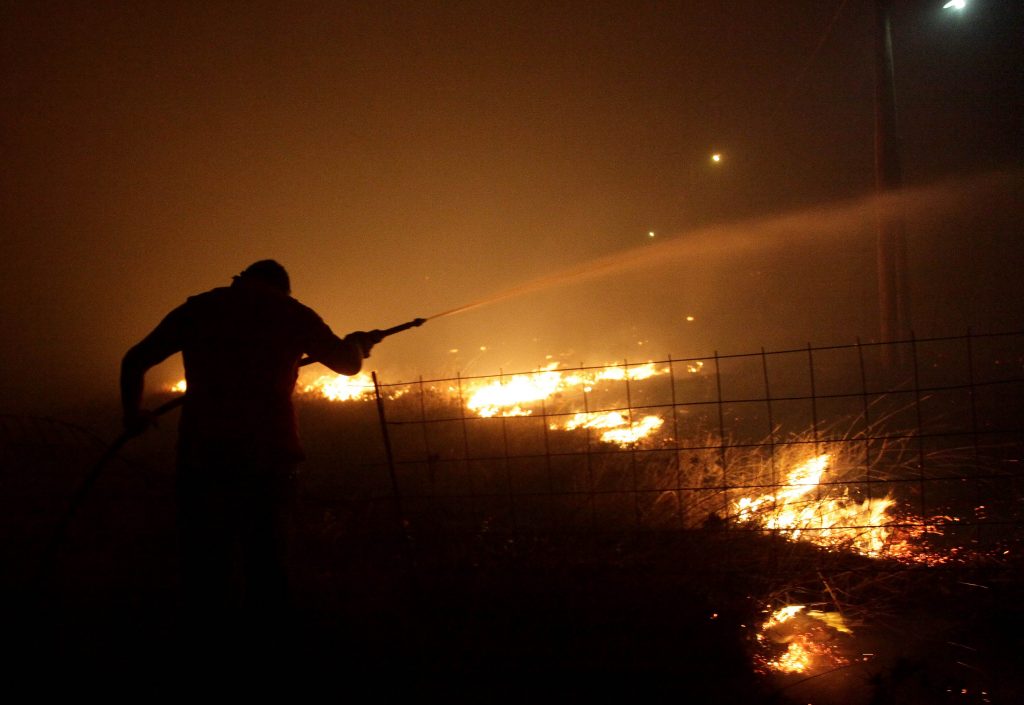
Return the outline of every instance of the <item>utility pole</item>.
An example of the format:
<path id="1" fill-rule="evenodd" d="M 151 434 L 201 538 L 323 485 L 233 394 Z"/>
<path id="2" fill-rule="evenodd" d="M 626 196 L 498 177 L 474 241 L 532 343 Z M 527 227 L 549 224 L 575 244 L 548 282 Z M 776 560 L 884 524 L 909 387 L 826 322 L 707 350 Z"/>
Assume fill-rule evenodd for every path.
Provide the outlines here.
<path id="1" fill-rule="evenodd" d="M 876 40 L 875 141 L 876 190 L 879 195 L 894 193 L 902 188 L 902 174 L 899 153 L 890 16 L 891 0 L 875 0 Z M 881 342 L 889 342 L 908 339 L 911 333 L 909 281 L 905 223 L 901 213 L 880 209 L 878 217 L 877 261 L 881 332 Z M 894 355 L 887 354 L 891 362 L 897 362 Z"/>

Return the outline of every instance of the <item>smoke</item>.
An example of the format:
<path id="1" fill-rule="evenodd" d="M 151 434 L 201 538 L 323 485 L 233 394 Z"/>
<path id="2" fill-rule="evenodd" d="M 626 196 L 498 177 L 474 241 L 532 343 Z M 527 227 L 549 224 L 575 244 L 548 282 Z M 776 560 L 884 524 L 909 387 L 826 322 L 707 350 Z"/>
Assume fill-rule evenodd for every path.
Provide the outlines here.
<path id="1" fill-rule="evenodd" d="M 737 258 L 761 251 L 809 247 L 810 241 L 835 240 L 863 234 L 876 220 L 902 218 L 923 223 L 947 217 L 978 201 L 1003 191 L 1015 181 L 1009 174 L 979 176 L 966 183 L 948 183 L 890 194 L 874 195 L 843 204 L 821 206 L 784 215 L 753 218 L 734 223 L 710 226 L 677 235 L 649 247 L 639 247 L 609 255 L 539 277 L 461 306 L 431 315 L 429 319 L 446 317 L 510 299 L 572 283 L 578 283 L 642 268 L 673 266 L 686 261 L 726 257 Z"/>
<path id="2" fill-rule="evenodd" d="M 1007 329 L 1017 326 L 1021 285 L 996 252 L 1019 254 L 1018 240 L 1021 180 L 1019 174 L 999 172 L 776 214 L 698 228 L 529 278 L 524 282 L 430 316 L 434 330 L 480 353 L 461 359 L 478 372 L 532 368 L 552 355 L 573 363 L 601 364 L 615 360 L 707 355 L 714 351 L 745 352 L 758 349 L 873 340 L 879 337 L 875 226 L 880 219 L 902 218 L 907 226 L 910 251 L 912 300 L 919 315 L 911 318 L 915 334 L 922 336 L 964 332 L 966 328 Z M 478 351 L 479 344 L 489 343 L 489 350 Z"/>
<path id="3" fill-rule="evenodd" d="M 422 314 L 431 317 L 428 325 L 389 339 L 376 348 L 368 364 L 389 381 L 425 376 L 523 371 L 557 360 L 570 364 L 600 364 L 725 353 L 873 340 L 878 334 L 875 256 L 876 219 L 900 214 L 906 219 L 910 253 L 913 329 L 919 337 L 964 332 L 969 325 L 979 332 L 1019 329 L 1024 286 L 1017 270 L 1021 257 L 1021 181 L 1019 173 L 997 173 L 950 181 L 885 196 L 871 196 L 782 213 L 707 226 L 646 240 L 641 245 L 558 267 L 572 256 L 478 265 L 469 252 L 448 261 L 445 282 L 421 294 L 407 275 L 418 265 L 415 259 L 392 266 L 390 277 L 364 281 L 313 280 L 298 267 L 290 267 L 300 298 L 314 306 L 341 334 L 352 328 L 375 328 Z M 56 400 L 65 405 L 97 396 L 116 400 L 116 370 L 122 349 L 142 336 L 185 295 L 223 284 L 246 260 L 204 262 L 202 272 L 183 266 L 175 285 L 154 281 L 142 304 L 95 289 L 87 318 L 65 321 L 65 329 L 48 331 L 32 319 L 9 321 L 11 336 L 4 350 L 6 408 L 57 414 Z M 430 302 L 472 293 L 487 279 L 480 274 L 501 272 L 494 280 L 524 281 L 430 315 Z M 392 297 L 363 296 L 348 308 L 317 305 L 332 292 L 383 286 L 382 281 L 395 283 Z M 146 378 L 150 390 L 180 375 L 180 360 L 174 358 Z M 141 320 L 111 327 L 111 317 L 130 310 Z M 218 267 L 224 271 L 219 279 L 209 277 Z"/>

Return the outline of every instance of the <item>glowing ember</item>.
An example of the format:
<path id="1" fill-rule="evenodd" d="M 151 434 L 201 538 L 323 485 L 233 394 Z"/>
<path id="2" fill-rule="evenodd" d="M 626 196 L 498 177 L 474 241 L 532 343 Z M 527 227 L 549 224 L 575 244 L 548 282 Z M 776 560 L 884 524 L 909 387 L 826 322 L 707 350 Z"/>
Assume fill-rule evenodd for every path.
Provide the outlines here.
<path id="1" fill-rule="evenodd" d="M 767 667 L 783 673 L 802 673 L 806 671 L 811 664 L 812 656 L 805 639 L 801 638 L 790 643 L 785 653 L 776 659 L 765 662 Z"/>
<path id="2" fill-rule="evenodd" d="M 944 515 L 932 517 L 923 522 L 915 517 L 907 517 L 907 523 L 894 528 L 888 544 L 885 549 L 885 557 L 906 563 L 913 563 L 930 566 L 947 565 L 970 557 L 970 552 L 954 546 L 942 551 L 927 550 L 925 543 L 929 535 L 941 536 L 943 534 L 942 525 L 959 522 L 957 518 Z"/>
<path id="3" fill-rule="evenodd" d="M 178 393 L 184 393 L 187 389 L 187 384 L 185 379 L 182 379 L 172 385 L 167 386 L 167 391 Z"/>

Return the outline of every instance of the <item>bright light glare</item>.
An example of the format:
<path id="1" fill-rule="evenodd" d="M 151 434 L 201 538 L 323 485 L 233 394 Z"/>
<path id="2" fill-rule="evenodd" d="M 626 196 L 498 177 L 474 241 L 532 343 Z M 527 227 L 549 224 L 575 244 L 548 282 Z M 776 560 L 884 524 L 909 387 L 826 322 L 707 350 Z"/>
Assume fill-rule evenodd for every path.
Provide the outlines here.
<path id="1" fill-rule="evenodd" d="M 966 0 L 950 0 L 943 5 L 944 10 L 945 9 L 963 10 L 966 6 Z"/>
<path id="2" fill-rule="evenodd" d="M 720 163 L 722 160 L 722 156 L 720 153 L 716 153 L 711 156 L 711 161 L 715 163 Z"/>
<path id="3" fill-rule="evenodd" d="M 648 235 L 650 238 L 654 238 L 655 237 L 655 233 L 654 231 L 650 231 L 649 230 Z"/>

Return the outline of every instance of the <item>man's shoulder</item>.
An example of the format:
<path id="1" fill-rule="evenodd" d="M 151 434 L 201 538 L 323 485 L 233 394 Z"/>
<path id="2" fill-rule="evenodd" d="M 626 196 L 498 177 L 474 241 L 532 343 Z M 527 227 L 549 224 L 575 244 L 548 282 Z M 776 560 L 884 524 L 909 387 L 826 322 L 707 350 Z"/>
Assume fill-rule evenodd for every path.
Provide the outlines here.
<path id="1" fill-rule="evenodd" d="M 323 323 L 322 317 L 312 308 L 289 296 L 288 299 L 295 313 L 296 317 L 300 317 L 304 323 L 311 325 L 318 325 Z"/>
<path id="2" fill-rule="evenodd" d="M 184 307 L 196 310 L 237 306 L 278 312 L 307 323 L 315 323 L 322 320 L 318 313 L 308 306 L 287 294 L 265 291 L 255 291 L 240 290 L 236 287 L 227 286 L 216 288 L 188 297 Z"/>
<path id="3" fill-rule="evenodd" d="M 230 287 L 219 287 L 187 297 L 185 305 L 203 305 L 218 300 L 226 298 L 230 295 Z"/>

